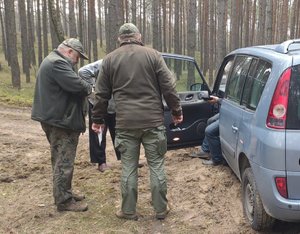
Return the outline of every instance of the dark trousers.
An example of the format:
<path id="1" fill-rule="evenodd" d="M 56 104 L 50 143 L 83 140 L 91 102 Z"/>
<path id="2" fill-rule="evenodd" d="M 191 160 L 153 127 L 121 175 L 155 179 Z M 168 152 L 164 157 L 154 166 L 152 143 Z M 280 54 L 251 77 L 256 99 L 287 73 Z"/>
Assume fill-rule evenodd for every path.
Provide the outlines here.
<path id="1" fill-rule="evenodd" d="M 90 155 L 90 159 L 92 163 L 97 163 L 100 165 L 104 163 L 106 163 L 106 151 L 105 153 L 106 147 L 106 135 L 107 129 L 108 127 L 112 140 L 114 146 L 115 142 L 115 127 L 116 123 L 115 118 L 115 114 L 108 114 L 105 118 L 105 122 L 106 126 L 102 134 L 102 138 L 101 147 L 99 144 L 98 135 L 92 130 L 91 125 L 92 127 L 91 113 L 93 106 L 90 102 L 89 105 L 89 143 Z M 120 160 L 121 156 L 119 152 L 114 147 L 117 159 Z"/>

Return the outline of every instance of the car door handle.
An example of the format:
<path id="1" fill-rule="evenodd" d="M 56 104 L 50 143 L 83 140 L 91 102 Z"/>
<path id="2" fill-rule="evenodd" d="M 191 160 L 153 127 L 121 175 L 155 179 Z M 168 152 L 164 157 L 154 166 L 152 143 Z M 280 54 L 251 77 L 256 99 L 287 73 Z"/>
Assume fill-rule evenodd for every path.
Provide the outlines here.
<path id="1" fill-rule="evenodd" d="M 235 134 L 238 130 L 238 127 L 236 127 L 232 125 L 232 130 Z"/>
<path id="2" fill-rule="evenodd" d="M 190 94 L 185 97 L 185 101 L 189 101 L 193 99 L 194 95 L 192 94 Z"/>

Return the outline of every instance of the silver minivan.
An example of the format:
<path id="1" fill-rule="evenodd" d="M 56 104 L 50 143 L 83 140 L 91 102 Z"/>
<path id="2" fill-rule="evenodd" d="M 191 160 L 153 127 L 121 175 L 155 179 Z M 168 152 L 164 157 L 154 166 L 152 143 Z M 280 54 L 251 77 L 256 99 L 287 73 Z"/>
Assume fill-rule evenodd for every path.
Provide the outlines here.
<path id="1" fill-rule="evenodd" d="M 166 63 L 177 79 L 177 88 L 183 109 L 184 121 L 180 126 L 171 125 L 170 111 L 165 104 L 165 125 L 167 129 L 168 147 L 170 149 L 199 145 L 203 140 L 207 119 L 219 111 L 220 137 L 223 156 L 232 170 L 242 182 L 242 201 L 245 216 L 254 230 L 263 230 L 271 227 L 276 219 L 287 221 L 300 221 L 300 38 L 274 45 L 258 46 L 238 49 L 232 52 L 225 57 L 219 69 L 215 82 L 214 87 L 210 89 L 194 59 L 190 57 L 170 54 L 163 54 Z M 202 96 L 203 91 L 223 98 L 221 107 L 217 106 L 212 108 Z"/>
<path id="2" fill-rule="evenodd" d="M 242 183 L 242 194 L 244 214 L 254 230 L 262 230 L 271 226 L 275 219 L 286 221 L 300 221 L 300 40 L 290 40 L 281 44 L 264 46 L 260 46 L 238 49 L 230 53 L 223 61 L 217 79 L 226 81 L 225 93 L 220 110 L 220 136 L 222 152 L 227 162 Z"/>

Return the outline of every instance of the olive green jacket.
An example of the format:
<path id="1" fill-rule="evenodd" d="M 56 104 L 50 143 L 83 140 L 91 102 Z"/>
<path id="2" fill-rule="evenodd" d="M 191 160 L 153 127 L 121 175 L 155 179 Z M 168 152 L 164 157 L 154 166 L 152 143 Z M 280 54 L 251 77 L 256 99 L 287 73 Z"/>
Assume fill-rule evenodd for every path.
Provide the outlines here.
<path id="1" fill-rule="evenodd" d="M 116 128 L 124 128 L 128 129 L 147 128 L 155 127 L 163 125 L 164 121 L 164 109 L 162 101 L 163 97 L 166 103 L 171 110 L 173 115 L 178 116 L 182 114 L 180 100 L 175 89 L 175 79 L 165 63 L 160 53 L 153 49 L 141 45 L 139 42 L 130 42 L 121 44 L 119 48 L 107 55 L 103 60 L 102 65 L 102 69 L 97 79 L 95 89 L 95 105 L 93 109 L 93 122 L 97 123 L 101 123 L 107 111 L 108 101 L 112 94 L 115 101 L 116 115 Z"/>
<path id="2" fill-rule="evenodd" d="M 40 66 L 37 76 L 31 118 L 34 120 L 54 126 L 81 132 L 84 132 L 86 128 L 85 123 L 85 115 L 83 106 L 85 103 L 85 97 L 91 93 L 92 87 L 89 83 L 80 78 L 74 70 L 70 61 L 56 50 L 54 50 L 44 59 Z"/>

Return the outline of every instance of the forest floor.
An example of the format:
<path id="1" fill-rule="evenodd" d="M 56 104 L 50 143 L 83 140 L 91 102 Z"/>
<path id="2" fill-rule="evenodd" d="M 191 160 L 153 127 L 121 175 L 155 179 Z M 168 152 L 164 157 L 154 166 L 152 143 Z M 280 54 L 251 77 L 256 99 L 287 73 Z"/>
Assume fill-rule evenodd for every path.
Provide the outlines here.
<path id="1" fill-rule="evenodd" d="M 101 173 L 96 169 L 96 165 L 89 163 L 88 142 L 88 133 L 81 135 L 76 159 L 73 183 L 73 189 L 85 193 L 86 201 L 89 205 L 89 211 L 80 213 L 68 212 L 57 212 L 53 203 L 52 190 L 52 178 L 49 147 L 48 143 L 39 123 L 30 119 L 30 108 L 17 108 L 0 105 L 0 233 L 140 233 L 255 233 L 246 222 L 243 217 L 239 181 L 227 166 L 219 166 L 211 167 L 202 165 L 200 160 L 189 157 L 190 153 L 197 148 L 191 148 L 169 151 L 166 155 L 166 171 L 168 178 L 168 193 L 169 199 L 172 203 L 172 209 L 168 217 L 163 221 L 157 221 L 150 203 L 149 176 L 149 170 L 143 152 L 140 161 L 146 165 L 139 170 L 139 183 L 138 212 L 144 216 L 137 221 L 131 221 L 121 220 L 115 217 L 115 213 L 120 207 L 120 162 L 116 160 L 110 140 L 107 149 L 107 160 L 111 170 Z M 272 230 L 266 233 L 300 233 L 300 224 L 277 222 Z"/>

